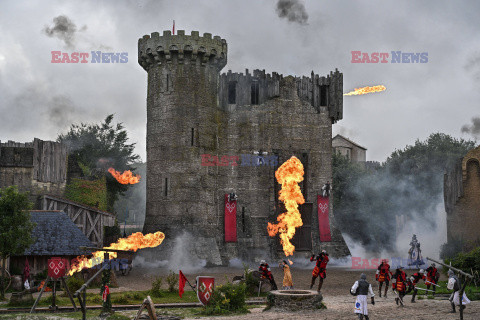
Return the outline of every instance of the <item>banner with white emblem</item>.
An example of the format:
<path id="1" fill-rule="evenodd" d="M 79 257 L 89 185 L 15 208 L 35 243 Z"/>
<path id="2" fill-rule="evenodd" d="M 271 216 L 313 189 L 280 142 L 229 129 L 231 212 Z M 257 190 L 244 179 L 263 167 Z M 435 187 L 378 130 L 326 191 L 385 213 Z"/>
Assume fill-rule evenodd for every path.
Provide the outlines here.
<path id="1" fill-rule="evenodd" d="M 197 290 L 197 296 L 199 300 L 203 305 L 207 305 L 210 301 L 212 297 L 214 288 L 214 279 L 213 277 L 201 276 L 197 276 L 196 280 L 197 282 L 196 286 Z"/>

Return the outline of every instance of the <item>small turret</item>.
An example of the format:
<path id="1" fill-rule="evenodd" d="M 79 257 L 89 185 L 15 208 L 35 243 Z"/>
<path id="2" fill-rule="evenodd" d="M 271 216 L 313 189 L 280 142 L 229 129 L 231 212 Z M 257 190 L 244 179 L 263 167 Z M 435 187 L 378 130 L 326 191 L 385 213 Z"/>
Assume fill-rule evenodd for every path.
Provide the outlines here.
<path id="1" fill-rule="evenodd" d="M 152 66 L 175 62 L 179 64 L 195 64 L 203 66 L 210 66 L 216 68 L 218 72 L 227 64 L 227 45 L 226 40 L 218 36 L 212 38 L 212 34 L 205 32 L 201 38 L 198 31 L 192 31 L 190 35 L 185 35 L 185 30 L 178 30 L 178 35 L 172 35 L 170 31 L 164 31 L 161 37 L 158 32 L 151 33 L 151 36 L 145 34 L 138 42 L 138 62 L 147 72 Z"/>

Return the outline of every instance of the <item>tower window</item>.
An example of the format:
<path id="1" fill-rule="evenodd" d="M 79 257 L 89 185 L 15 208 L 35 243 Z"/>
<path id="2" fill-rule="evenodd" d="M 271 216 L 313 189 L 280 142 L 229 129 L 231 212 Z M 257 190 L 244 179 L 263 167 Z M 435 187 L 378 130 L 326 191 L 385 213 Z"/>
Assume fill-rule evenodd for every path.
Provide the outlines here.
<path id="1" fill-rule="evenodd" d="M 320 88 L 320 106 L 326 106 L 328 105 L 327 96 L 327 90 L 328 86 L 324 85 L 321 85 Z"/>
<path id="2" fill-rule="evenodd" d="M 242 231 L 244 235 L 246 232 L 245 214 L 245 207 L 242 207 L 242 212 L 241 216 L 242 224 Z"/>
<path id="3" fill-rule="evenodd" d="M 251 85 L 251 104 L 254 105 L 258 105 L 259 103 L 259 85 L 258 81 L 254 80 Z"/>
<path id="4" fill-rule="evenodd" d="M 170 86 L 169 81 L 170 83 L 170 77 L 168 73 L 166 76 L 166 91 L 169 91 Z"/>
<path id="5" fill-rule="evenodd" d="M 235 104 L 236 102 L 236 86 L 237 82 L 235 81 L 230 81 L 228 84 L 228 104 Z"/>
<path id="6" fill-rule="evenodd" d="M 164 190 L 164 194 L 167 198 L 168 194 L 168 178 L 165 178 Z"/>

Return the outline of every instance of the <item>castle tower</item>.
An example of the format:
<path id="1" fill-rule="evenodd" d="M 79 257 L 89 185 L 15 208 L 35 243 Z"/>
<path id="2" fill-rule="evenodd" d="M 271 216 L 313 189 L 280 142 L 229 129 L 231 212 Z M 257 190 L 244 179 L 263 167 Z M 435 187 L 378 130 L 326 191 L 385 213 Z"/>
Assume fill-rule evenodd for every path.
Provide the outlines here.
<path id="1" fill-rule="evenodd" d="M 227 61 L 227 45 L 225 40 L 205 32 L 202 38 L 195 30 L 188 36 L 181 29 L 176 36 L 165 30 L 162 37 L 157 33 L 144 36 L 138 43 L 139 64 L 148 72 L 147 113 L 147 202 L 144 232 L 164 231 L 167 239 L 153 256 L 182 251 L 176 245 L 186 242 L 187 257 L 195 256 L 214 265 L 227 264 L 231 258 L 254 259 L 269 257 L 276 259 L 283 254 L 277 239 L 267 235 L 267 222 L 274 222 L 281 209 L 278 200 L 279 185 L 275 179 L 275 169 L 294 154 L 304 163 L 305 178 L 301 186 L 306 202 L 300 209 L 304 223 L 295 240 L 299 253 L 326 249 L 335 257 L 348 255 L 349 251 L 334 221 L 332 201 L 328 213 L 330 217 L 331 241 L 320 241 L 317 197 L 324 183 L 332 178 L 331 153 L 332 124 L 343 118 L 343 74 L 337 70 L 324 77 L 313 73 L 308 77 L 293 77 L 257 70 L 252 72 L 219 74 Z M 230 206 L 228 194 L 236 194 L 235 210 Z M 185 231 L 189 234 L 186 238 L 176 238 Z"/>
<path id="2" fill-rule="evenodd" d="M 138 40 L 138 63 L 148 72 L 147 113 L 147 198 L 144 232 L 152 232 L 160 230 L 165 233 L 167 238 L 173 239 L 180 233 L 187 231 L 196 235 L 216 234 L 218 222 L 216 218 L 215 195 L 211 187 L 216 185 L 216 176 L 203 173 L 200 160 L 202 153 L 214 153 L 217 147 L 217 129 L 221 116 L 217 107 L 217 96 L 220 70 L 227 64 L 227 44 L 225 40 L 205 32 L 201 38 L 198 31 L 193 31 L 187 36 L 183 30 L 178 30 L 178 35 L 172 35 L 170 31 L 164 31 L 161 37 L 157 31 Z"/>

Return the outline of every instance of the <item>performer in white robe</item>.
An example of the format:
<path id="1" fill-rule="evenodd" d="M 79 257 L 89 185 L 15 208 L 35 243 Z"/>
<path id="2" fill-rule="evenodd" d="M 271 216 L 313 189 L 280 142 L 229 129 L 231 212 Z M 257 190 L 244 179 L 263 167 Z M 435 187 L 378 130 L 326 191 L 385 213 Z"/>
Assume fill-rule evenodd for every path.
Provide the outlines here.
<path id="1" fill-rule="evenodd" d="M 448 273 L 449 278 L 447 286 L 447 289 L 455 291 L 451 294 L 451 295 L 449 299 L 451 303 L 452 309 L 452 313 L 456 313 L 455 306 L 460 306 L 460 290 L 462 286 L 460 281 L 452 270 L 449 270 Z M 465 308 L 465 305 L 469 304 L 471 302 L 468 298 L 464 291 L 462 298 L 462 308 Z"/>
<path id="2" fill-rule="evenodd" d="M 359 319 L 362 320 L 362 319 L 369 320 L 368 314 L 367 301 L 367 295 L 370 293 L 372 306 L 375 304 L 374 297 L 375 295 L 370 284 L 366 280 L 366 275 L 362 273 L 361 275 L 361 279 L 355 282 L 351 289 L 351 293 L 357 297 L 355 304 L 354 311 L 358 316 Z"/>

